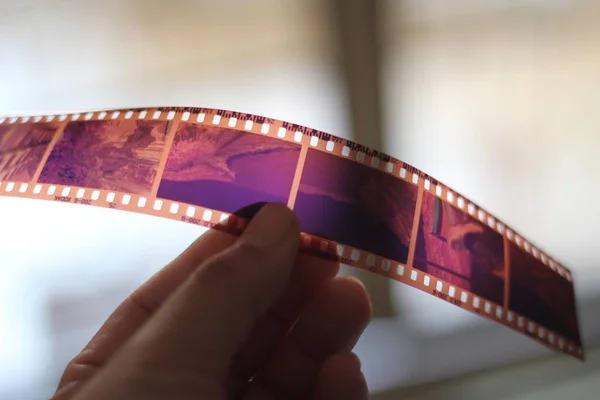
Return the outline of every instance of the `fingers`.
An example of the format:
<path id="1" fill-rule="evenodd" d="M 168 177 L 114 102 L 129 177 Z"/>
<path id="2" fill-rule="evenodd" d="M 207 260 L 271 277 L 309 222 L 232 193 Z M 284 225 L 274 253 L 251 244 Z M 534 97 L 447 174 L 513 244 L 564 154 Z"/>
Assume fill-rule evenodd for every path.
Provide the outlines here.
<path id="1" fill-rule="evenodd" d="M 367 384 L 365 378 L 360 369 L 360 362 L 357 356 L 352 353 L 343 353 L 332 356 L 324 362 L 317 379 L 315 387 L 315 400 L 367 400 L 369 397 Z"/>
<path id="2" fill-rule="evenodd" d="M 98 387 L 89 384 L 84 390 L 98 390 L 105 381 L 121 381 L 123 376 L 140 374 L 157 379 L 174 379 L 178 384 L 171 387 L 181 391 L 190 390 L 196 391 L 208 381 L 215 382 L 224 382 L 229 364 L 236 350 L 252 328 L 256 320 L 275 300 L 287 284 L 299 247 L 299 226 L 295 216 L 287 207 L 277 204 L 268 204 L 260 210 L 239 239 L 231 247 L 207 260 L 199 266 L 154 315 L 109 363 L 94 382 Z"/>
<path id="3" fill-rule="evenodd" d="M 252 385 L 271 389 L 276 392 L 297 393 L 311 391 L 322 364 L 331 355 L 342 352 L 349 352 L 353 347 L 371 318 L 371 306 L 364 287 L 358 280 L 351 278 L 336 278 L 326 284 L 303 313 L 296 325 L 282 344 L 263 373 L 258 376 Z M 251 387 L 250 392 L 257 390 Z"/>
<path id="4" fill-rule="evenodd" d="M 69 363 L 59 383 L 56 399 L 67 398 L 99 368 L 105 364 L 115 353 L 142 325 L 158 308 L 176 288 L 180 286 L 203 261 L 231 246 L 237 238 L 232 235 L 216 230 L 209 230 L 195 241 L 178 257 L 152 277 L 120 304 L 84 349 Z"/>
<path id="5" fill-rule="evenodd" d="M 228 387 L 229 391 L 234 397 L 244 389 L 248 381 L 270 358 L 278 343 L 284 338 L 298 318 L 303 310 L 322 286 L 333 279 L 339 271 L 339 263 L 318 258 L 304 254 L 300 254 L 297 259 L 296 264 L 288 284 L 273 306 L 259 319 L 235 356 L 230 372 Z"/>

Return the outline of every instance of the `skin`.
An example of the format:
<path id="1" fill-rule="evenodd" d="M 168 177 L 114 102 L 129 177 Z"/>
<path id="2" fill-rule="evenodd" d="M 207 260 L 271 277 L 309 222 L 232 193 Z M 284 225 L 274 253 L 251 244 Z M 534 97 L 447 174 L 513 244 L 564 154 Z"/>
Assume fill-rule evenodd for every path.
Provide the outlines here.
<path id="1" fill-rule="evenodd" d="M 368 391 L 358 357 L 351 351 L 371 317 L 371 306 L 363 285 L 357 279 L 337 277 L 339 265 L 299 253 L 300 231 L 296 216 L 285 205 L 267 204 L 260 208 L 242 235 L 238 238 L 214 229 L 201 236 L 180 255 L 123 301 L 88 344 L 66 367 L 53 400 L 158 399 L 263 400 L 279 399 L 358 400 L 368 399 Z"/>

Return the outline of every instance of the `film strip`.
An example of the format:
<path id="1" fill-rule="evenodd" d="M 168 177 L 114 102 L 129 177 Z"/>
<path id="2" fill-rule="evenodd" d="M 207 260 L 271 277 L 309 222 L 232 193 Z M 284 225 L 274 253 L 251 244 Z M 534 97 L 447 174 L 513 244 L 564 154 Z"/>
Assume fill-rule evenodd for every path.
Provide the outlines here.
<path id="1" fill-rule="evenodd" d="M 0 195 L 64 202 L 125 210 L 173 219 L 239 234 L 248 222 L 230 214 L 241 207 L 259 201 L 285 202 L 298 216 L 302 230 L 302 251 L 375 273 L 429 293 L 445 301 L 521 332 L 548 347 L 583 360 L 584 354 L 578 327 L 574 290 L 570 271 L 485 210 L 447 186 L 406 163 L 348 140 L 302 126 L 244 113 L 204 108 L 148 108 L 25 117 L 0 117 Z"/>

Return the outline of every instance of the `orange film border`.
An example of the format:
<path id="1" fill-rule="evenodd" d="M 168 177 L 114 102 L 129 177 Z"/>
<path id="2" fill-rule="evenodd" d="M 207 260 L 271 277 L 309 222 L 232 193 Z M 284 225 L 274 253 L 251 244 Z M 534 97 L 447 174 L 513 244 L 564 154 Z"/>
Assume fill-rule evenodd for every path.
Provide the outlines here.
<path id="1" fill-rule="evenodd" d="M 163 217 L 212 228 L 222 229 L 234 234 L 240 234 L 247 224 L 245 220 L 219 210 L 157 197 L 157 193 L 178 126 L 182 123 L 224 128 L 270 137 L 300 145 L 301 150 L 287 204 L 293 209 L 308 151 L 315 150 L 353 161 L 392 176 L 415 187 L 417 194 L 411 229 L 408 260 L 402 263 L 353 246 L 347 245 L 306 233 L 302 233 L 302 251 L 375 273 L 416 288 L 462 308 L 502 324 L 529 336 L 543 345 L 583 360 L 583 347 L 576 342 L 511 309 L 509 247 L 512 243 L 572 285 L 572 276 L 570 271 L 485 210 L 447 186 L 408 164 L 350 141 L 322 132 L 294 124 L 243 113 L 205 108 L 176 107 L 93 111 L 94 112 L 24 117 L 0 117 L 0 128 L 7 125 L 58 122 L 55 135 L 49 144 L 35 173 L 29 181 L 9 180 L 0 181 L 0 196 L 24 197 L 118 209 Z M 67 124 L 73 121 L 124 121 L 129 120 L 167 121 L 165 142 L 151 189 L 147 195 L 143 195 L 107 190 L 37 182 L 44 164 Z M 421 208 L 426 193 L 463 212 L 501 236 L 505 260 L 504 301 L 493 301 L 419 269 L 415 268 L 415 253 L 418 239 Z"/>

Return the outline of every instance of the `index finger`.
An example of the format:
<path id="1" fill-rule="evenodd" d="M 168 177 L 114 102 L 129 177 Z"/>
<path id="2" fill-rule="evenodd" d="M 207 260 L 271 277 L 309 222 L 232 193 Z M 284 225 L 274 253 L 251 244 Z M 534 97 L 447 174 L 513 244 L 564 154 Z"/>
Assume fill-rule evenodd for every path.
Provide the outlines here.
<path id="1" fill-rule="evenodd" d="M 70 382 L 82 382 L 88 379 L 96 370 L 107 362 L 115 353 L 161 305 L 176 288 L 180 286 L 195 269 L 199 265 L 205 260 L 232 245 L 237 238 L 230 234 L 215 230 L 210 230 L 197 239 L 179 256 L 144 283 L 123 301 L 115 310 L 81 352 L 70 362 L 62 376 L 58 386 L 59 390 Z"/>
<path id="2" fill-rule="evenodd" d="M 86 346 L 68 365 L 60 380 L 57 391 L 65 391 L 72 392 L 92 375 L 97 369 L 105 364 L 128 339 L 132 336 L 182 283 L 188 278 L 195 269 L 207 259 L 231 246 L 238 239 L 234 235 L 215 229 L 211 229 L 194 241 L 187 249 L 138 288 L 120 304 Z M 251 219 L 265 203 L 255 203 L 237 211 L 233 214 L 243 218 Z"/>

